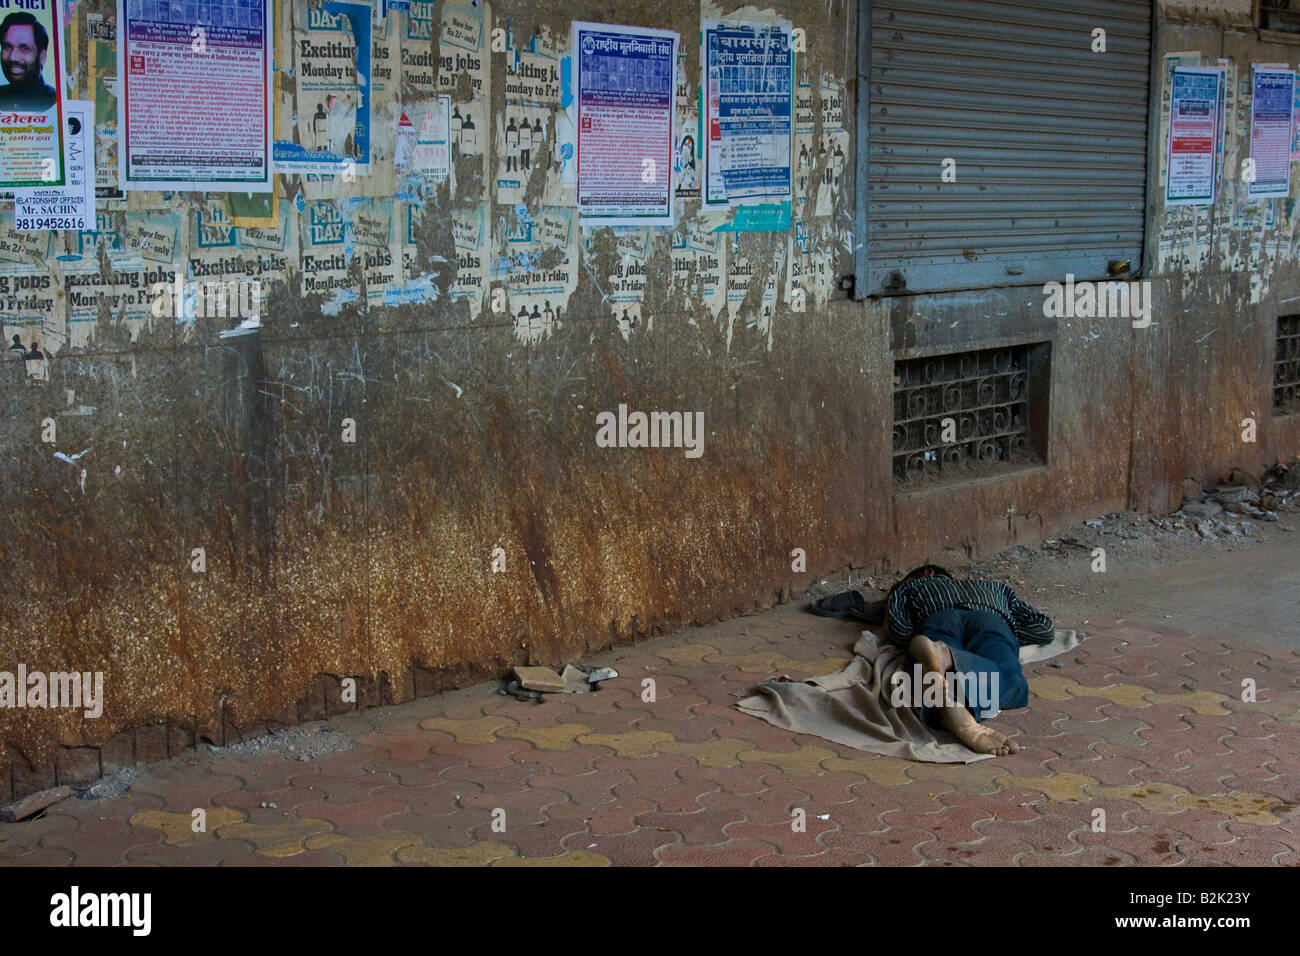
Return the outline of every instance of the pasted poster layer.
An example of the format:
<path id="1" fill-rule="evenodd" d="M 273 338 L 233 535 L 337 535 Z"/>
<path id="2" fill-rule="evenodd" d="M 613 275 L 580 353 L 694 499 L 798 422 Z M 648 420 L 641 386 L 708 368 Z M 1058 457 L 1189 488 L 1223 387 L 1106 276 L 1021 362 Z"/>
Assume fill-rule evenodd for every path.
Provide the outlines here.
<path id="1" fill-rule="evenodd" d="M 371 98 L 372 10 L 369 5 L 329 2 L 317 6 L 298 0 L 293 5 L 293 66 L 296 83 L 297 122 L 293 125 L 292 139 L 277 139 L 274 144 L 274 161 L 277 172 L 325 175 L 369 175 L 371 159 Z"/>
<path id="2" fill-rule="evenodd" d="M 95 194 L 93 102 L 72 100 L 65 103 L 65 158 L 67 169 L 66 182 L 64 186 L 15 188 L 15 228 L 20 231 L 37 230 L 92 229 L 95 218 L 94 206 Z"/>
<path id="3" fill-rule="evenodd" d="M 719 206 L 740 201 L 791 200 L 794 101 L 793 52 L 789 24 L 705 21 L 702 28 L 705 119 L 705 205 Z"/>
<path id="4" fill-rule="evenodd" d="M 1174 70 L 1171 83 L 1168 156 L 1165 200 L 1167 205 L 1212 205 L 1214 200 L 1216 143 L 1218 128 L 1218 109 L 1222 74 L 1218 67 L 1203 68 L 1179 67 Z"/>
<path id="5" fill-rule="evenodd" d="M 267 192 L 273 189 L 271 162 L 271 0 L 186 0 L 185 4 L 160 0 L 117 0 L 118 35 L 118 185 L 125 190 L 181 190 Z"/>
<path id="6" fill-rule="evenodd" d="M 1286 197 L 1289 191 L 1291 128 L 1291 117 L 1295 72 L 1290 70 L 1257 67 L 1253 68 L 1253 96 L 1252 100 L 1250 154 L 1254 176 L 1249 182 L 1249 198 Z"/>
<path id="7" fill-rule="evenodd" d="M 674 146 L 675 85 L 673 81 L 679 35 L 668 31 L 577 22 L 572 25 L 572 46 L 576 84 L 577 190 L 579 214 L 584 225 L 665 225 L 673 223 L 671 186 Z"/>
<path id="8" fill-rule="evenodd" d="M 65 184 L 63 144 L 63 73 L 61 0 L 0 0 L 0 72 L 4 83 L 0 84 L 0 189 L 30 186 L 55 186 Z"/>

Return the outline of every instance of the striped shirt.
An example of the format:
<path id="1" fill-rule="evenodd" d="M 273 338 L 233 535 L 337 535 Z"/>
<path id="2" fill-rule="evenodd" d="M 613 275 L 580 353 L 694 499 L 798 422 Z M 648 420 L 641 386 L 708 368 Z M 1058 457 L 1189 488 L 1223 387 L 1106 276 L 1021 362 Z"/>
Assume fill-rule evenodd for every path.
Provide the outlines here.
<path id="1" fill-rule="evenodd" d="M 1054 638 L 1054 626 L 1051 618 L 1021 600 L 1007 585 L 983 580 L 958 580 L 936 575 L 914 579 L 894 589 L 887 608 L 887 620 L 891 643 L 902 644 L 916 633 L 931 615 L 947 609 L 961 609 L 990 612 L 1003 617 L 1022 644 L 1049 644 Z"/>

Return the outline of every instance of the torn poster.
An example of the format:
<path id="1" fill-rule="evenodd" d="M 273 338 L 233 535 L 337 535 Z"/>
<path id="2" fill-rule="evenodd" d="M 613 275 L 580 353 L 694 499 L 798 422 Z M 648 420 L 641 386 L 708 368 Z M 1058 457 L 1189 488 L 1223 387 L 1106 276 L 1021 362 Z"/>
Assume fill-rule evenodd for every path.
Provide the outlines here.
<path id="1" fill-rule="evenodd" d="M 1167 171 L 1165 195 L 1166 205 L 1213 205 L 1215 190 L 1215 164 L 1221 73 L 1219 67 L 1176 67 L 1173 73 L 1171 84 Z"/>
<path id="2" fill-rule="evenodd" d="M 95 180 L 94 163 L 93 102 L 72 100 L 65 103 L 65 160 L 67 164 L 66 182 L 63 186 L 15 189 L 15 226 L 19 231 L 80 230 L 90 228 L 94 220 Z"/>
<path id="3" fill-rule="evenodd" d="M 439 88 L 437 60 L 433 48 L 435 28 L 439 21 L 434 2 L 410 2 L 402 13 L 402 41 L 400 50 L 401 82 L 403 89 L 408 92 L 403 98 L 403 103 L 408 106 L 416 100 L 435 95 Z"/>
<path id="4" fill-rule="evenodd" d="M 400 241 L 401 225 L 396 204 L 387 199 L 360 199 L 348 203 L 349 226 L 353 240 L 355 255 L 360 258 L 367 305 L 372 308 L 394 303 L 398 298 L 405 283 L 403 245 Z"/>
<path id="5" fill-rule="evenodd" d="M 87 27 L 90 39 L 87 51 L 87 88 L 94 101 L 94 111 L 96 198 L 102 203 L 110 203 L 109 209 L 119 205 L 124 195 L 117 185 L 117 89 L 116 66 L 116 22 L 113 18 L 87 13 Z"/>
<path id="6" fill-rule="evenodd" d="M 1287 69 L 1262 68 L 1255 64 L 1253 71 L 1250 153 L 1253 176 L 1248 178 L 1249 198 L 1286 197 L 1289 192 L 1291 123 L 1295 71 Z"/>
<path id="7" fill-rule="evenodd" d="M 674 165 L 674 173 L 676 185 L 676 196 L 681 199 L 699 199 L 701 194 L 700 162 L 697 145 L 699 137 L 699 112 L 695 107 L 678 112 L 676 150 Z"/>
<path id="8" fill-rule="evenodd" d="M 578 256 L 574 225 L 575 209 L 543 206 L 539 218 L 511 231 L 506 241 L 512 268 L 505 277 L 508 298 L 508 312 L 513 317 L 515 335 L 520 342 L 537 343 L 561 326 L 578 279 Z"/>
<path id="9" fill-rule="evenodd" d="M 793 56 L 790 25 L 784 22 L 756 23 L 705 20 L 702 30 L 706 145 L 704 187 L 705 206 L 792 199 L 793 102 Z"/>
<path id="10" fill-rule="evenodd" d="M 445 3 L 442 7 L 438 41 L 439 67 L 437 74 L 437 90 L 452 97 L 450 128 L 454 156 L 485 156 L 490 134 L 489 117 L 491 66 L 488 56 L 488 4 Z M 468 99 L 465 94 L 463 78 L 468 81 Z"/>
<path id="11" fill-rule="evenodd" d="M 292 128 L 292 139 L 277 139 L 273 145 L 276 172 L 350 176 L 369 175 L 371 159 L 371 6 L 354 3 L 327 2 L 320 6 L 311 5 L 305 0 L 294 0 L 293 61 L 296 84 L 296 113 Z"/>
<path id="12" fill-rule="evenodd" d="M 548 30 L 534 34 L 526 45 L 521 45 L 510 32 L 508 20 L 499 20 L 506 35 L 505 68 L 506 109 L 496 120 L 497 171 L 494 183 L 497 203 L 515 206 L 526 201 L 532 182 L 540 176 L 543 196 L 549 183 L 554 194 L 558 152 L 553 121 L 554 112 L 560 100 L 560 65 L 555 36 Z"/>
<path id="13" fill-rule="evenodd" d="M 550 107 L 527 106 L 507 100 L 504 112 L 497 117 L 497 143 L 498 169 L 495 181 L 496 203 L 514 206 L 523 203 L 535 170 L 544 169 L 549 161 L 548 141 L 553 140 L 553 131 L 547 129 L 552 111 Z"/>
<path id="14" fill-rule="evenodd" d="M 451 227 L 456 254 L 456 276 L 447 294 L 453 302 L 468 300 L 471 318 L 479 316 L 483 309 L 489 264 L 489 243 L 483 206 L 453 211 Z"/>
<path id="15" fill-rule="evenodd" d="M 821 126 L 821 141 L 818 147 L 817 160 L 821 173 L 813 215 L 817 218 L 826 218 L 832 214 L 834 204 L 841 192 L 841 185 L 847 166 L 847 156 L 850 146 L 847 132 L 843 125 L 843 109 L 844 97 L 842 84 L 831 74 L 823 73 L 819 87 Z"/>
<path id="16" fill-rule="evenodd" d="M 118 183 L 123 190 L 176 190 L 266 192 L 273 188 L 271 161 L 271 0 L 242 0 L 238 4 L 212 0 L 169 4 L 139 0 L 117 0 L 117 75 L 121 82 L 118 100 Z"/>
<path id="17" fill-rule="evenodd" d="M 1 0 L 0 11 L 5 13 L 3 83 L 0 87 L 0 188 L 58 186 L 65 184 L 63 137 L 64 90 L 62 0 Z"/>
<path id="18" fill-rule="evenodd" d="M 677 60 L 676 91 L 676 135 L 674 165 L 675 194 L 678 199 L 689 200 L 699 200 L 701 193 L 701 176 L 702 164 L 699 157 L 700 130 L 700 114 L 697 98 L 698 90 L 690 81 L 686 65 L 686 50 L 679 48 Z"/>
<path id="19" fill-rule="evenodd" d="M 0 213 L 0 324 L 3 328 L 3 345 L 6 357 L 20 357 L 27 360 L 26 372 L 29 377 L 48 380 L 47 355 L 66 339 L 66 322 L 62 308 L 64 297 L 46 262 L 53 235 L 49 233 L 18 233 L 14 231 L 11 213 Z"/>
<path id="20" fill-rule="evenodd" d="M 609 305 L 620 334 L 626 341 L 641 322 L 647 277 L 647 264 L 649 259 L 651 230 L 647 227 L 616 226 L 613 231 L 615 235 L 615 249 L 614 274 L 607 277 L 605 288 L 605 300 Z M 587 232 L 583 238 L 584 256 L 589 270 L 595 259 L 596 245 L 593 233 Z"/>
<path id="21" fill-rule="evenodd" d="M 415 175 L 432 182 L 441 182 L 449 176 L 451 166 L 450 123 L 450 96 L 441 95 L 419 105 L 407 107 L 400 117 L 395 152 L 395 168 L 398 173 Z"/>
<path id="22" fill-rule="evenodd" d="M 1290 157 L 1293 162 L 1300 159 L 1300 83 L 1296 83 L 1293 92 L 1292 119 Z"/>
<path id="23" fill-rule="evenodd" d="M 795 165 L 793 173 L 793 199 L 801 214 L 803 205 L 807 202 L 814 185 L 814 167 L 817 155 L 815 140 L 817 116 L 811 82 L 805 69 L 800 75 L 796 88 L 795 115 Z"/>
<path id="24" fill-rule="evenodd" d="M 179 241 L 182 234 L 181 212 L 162 214 L 151 212 L 127 212 L 121 234 L 124 245 L 128 248 L 136 251 L 145 261 L 160 264 L 172 264 L 182 259 L 184 250 Z"/>
<path id="25" fill-rule="evenodd" d="M 354 293 L 355 282 L 349 270 L 349 261 L 344 240 L 347 221 L 336 204 L 329 201 L 319 200 L 307 203 L 300 224 L 301 260 L 301 295 L 306 296 L 316 294 L 333 295 L 336 299 L 339 292 Z"/>
<path id="26" fill-rule="evenodd" d="M 674 218 L 671 187 L 674 150 L 675 98 L 674 76 L 679 35 L 670 31 L 579 22 L 573 22 L 571 45 L 574 59 L 577 147 L 577 201 L 582 225 L 672 225 Z"/>

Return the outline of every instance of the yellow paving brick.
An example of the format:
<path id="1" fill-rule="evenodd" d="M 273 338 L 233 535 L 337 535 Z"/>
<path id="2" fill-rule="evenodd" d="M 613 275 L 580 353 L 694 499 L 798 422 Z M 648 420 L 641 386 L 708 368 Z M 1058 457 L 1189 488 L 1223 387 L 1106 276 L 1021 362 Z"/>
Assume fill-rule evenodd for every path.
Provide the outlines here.
<path id="1" fill-rule="evenodd" d="M 967 764 L 954 763 L 946 764 L 913 763 L 908 761 L 907 776 L 923 785 L 933 782 L 945 782 L 958 792 L 975 795 L 985 795 L 995 793 L 1000 789 L 996 781 L 1005 771 L 992 761 L 979 761 Z"/>
<path id="2" fill-rule="evenodd" d="M 661 743 L 656 746 L 656 752 L 680 754 L 693 758 L 702 766 L 715 768 L 734 767 L 739 765 L 739 754 L 757 748 L 752 742 L 733 738 L 717 739 L 701 742 L 670 741 Z"/>
<path id="3" fill-rule="evenodd" d="M 591 728 L 585 724 L 567 723 L 541 728 L 518 728 L 502 732 L 499 736 L 526 739 L 539 749 L 556 751 L 572 749 L 577 746 L 576 737 L 589 733 Z"/>
<path id="4" fill-rule="evenodd" d="M 1122 787 L 1108 787 L 1094 786 L 1089 788 L 1092 795 L 1130 800 L 1151 811 L 1175 813 L 1187 809 L 1199 809 L 1223 814 L 1241 822 L 1263 826 L 1279 824 L 1282 820 L 1271 811 L 1281 808 L 1282 802 L 1277 798 L 1267 794 L 1248 792 L 1239 792 L 1228 795 L 1205 796 L 1192 793 L 1183 787 L 1162 783 L 1153 783 Z"/>
<path id="5" fill-rule="evenodd" d="M 1015 775 L 1005 775 L 997 778 L 997 782 L 1002 789 L 1024 789 L 1037 791 L 1042 793 L 1054 802 L 1081 802 L 1087 798 L 1085 788 L 1098 782 L 1095 778 L 1073 773 L 1062 773 L 1044 777 L 1026 777 Z"/>
<path id="6" fill-rule="evenodd" d="M 305 842 L 306 849 L 329 849 L 341 855 L 348 866 L 390 866 L 397 865 L 393 855 L 401 849 L 422 844 L 421 834 L 410 831 L 394 831 L 392 832 L 361 837 L 349 836 L 333 832 L 317 834 L 308 838 Z"/>
<path id="7" fill-rule="evenodd" d="M 684 644 L 672 647 L 658 648 L 654 651 L 655 656 L 667 660 L 675 666 L 698 666 L 704 664 L 706 655 L 716 655 L 722 652 L 716 647 L 703 644 Z"/>
<path id="8" fill-rule="evenodd" d="M 500 730 L 517 726 L 515 721 L 501 716 L 491 715 L 469 720 L 464 720 L 441 717 L 425 719 L 418 724 L 422 729 L 437 730 L 453 735 L 458 743 L 467 744 L 489 744 L 495 741 Z"/>
<path id="9" fill-rule="evenodd" d="M 1271 714 L 1280 722 L 1289 723 L 1300 723 L 1300 710 L 1294 703 L 1282 700 L 1259 700 L 1252 702 L 1245 702 L 1229 697 L 1223 699 L 1223 706 L 1234 712 L 1259 712 Z"/>
<path id="10" fill-rule="evenodd" d="M 1028 682 L 1029 689 L 1037 698 L 1062 700 L 1070 698 L 1067 688 L 1077 687 L 1074 681 L 1058 676 L 1051 675 L 1032 678 Z"/>
<path id="11" fill-rule="evenodd" d="M 1150 701 L 1145 697 L 1153 692 L 1149 688 L 1128 684 L 1117 684 L 1095 687 L 1075 684 L 1067 689 L 1073 697 L 1101 697 L 1124 707 L 1143 708 L 1150 706 Z"/>
<path id="12" fill-rule="evenodd" d="M 1278 798 L 1263 794 L 1244 792 L 1228 796 L 1201 796 L 1189 793 L 1178 797 L 1179 805 L 1187 808 L 1208 810 L 1225 814 L 1243 823 L 1265 826 L 1279 824 L 1282 819 L 1270 812 L 1276 809 L 1282 809 L 1282 803 Z"/>
<path id="13" fill-rule="evenodd" d="M 560 856 L 551 858 L 526 858 L 515 856 L 499 858 L 490 865 L 494 867 L 551 867 L 555 866 L 576 867 L 606 867 L 614 865 L 608 857 L 592 852 L 584 850 L 570 852 Z"/>
<path id="14" fill-rule="evenodd" d="M 1144 809 L 1156 812 L 1178 812 L 1181 808 L 1179 800 L 1189 792 L 1183 787 L 1166 783 L 1151 783 L 1118 787 L 1097 785 L 1089 787 L 1091 796 L 1127 800 L 1138 804 Z"/>
<path id="15" fill-rule="evenodd" d="M 397 851 L 397 857 L 400 862 L 406 864 L 423 864 L 435 866 L 486 866 L 499 859 L 513 855 L 517 852 L 513 847 L 496 841 L 483 841 L 464 848 L 436 849 L 420 845 L 409 845 Z"/>
<path id="16" fill-rule="evenodd" d="M 175 846 L 192 846 L 218 839 L 216 828 L 243 820 L 245 816 L 243 812 L 232 808 L 218 807 L 206 810 L 205 832 L 193 832 L 194 817 L 190 814 L 151 810 L 132 815 L 127 822 L 133 826 L 143 826 L 163 831 L 165 835 L 165 844 Z"/>
<path id="17" fill-rule="evenodd" d="M 219 828 L 218 834 L 222 839 L 231 838 L 240 839 L 253 843 L 257 853 L 264 856 L 279 857 L 293 856 L 306 851 L 302 842 L 314 834 L 331 830 L 331 825 L 328 821 L 309 818 L 301 818 L 287 823 L 267 825 L 244 822 L 226 824 Z"/>
<path id="18" fill-rule="evenodd" d="M 620 734 L 583 734 L 576 739 L 578 743 L 584 745 L 604 746 L 613 749 L 619 757 L 644 757 L 653 756 L 657 744 L 674 739 L 672 735 L 661 731 L 639 731 Z"/>
<path id="19" fill-rule="evenodd" d="M 741 752 L 738 756 L 743 763 L 760 762 L 774 766 L 789 774 L 799 776 L 814 776 L 825 771 L 822 762 L 837 755 L 828 749 L 810 745 L 804 745 L 791 752 L 780 752 L 757 749 Z"/>
<path id="20" fill-rule="evenodd" d="M 1150 692 L 1146 695 L 1148 700 L 1156 704 L 1172 703 L 1187 707 L 1199 714 L 1206 715 L 1226 715 L 1231 712 L 1224 707 L 1224 702 L 1230 700 L 1225 695 L 1205 690 L 1180 694 L 1161 694 Z"/>
<path id="21" fill-rule="evenodd" d="M 904 771 L 916 765 L 911 761 L 882 755 L 873 755 L 850 759 L 834 756 L 823 761 L 822 768 L 829 772 L 842 771 L 857 775 L 877 784 L 889 786 L 907 785 L 911 781 Z"/>
<path id="22" fill-rule="evenodd" d="M 722 651 L 707 656 L 707 663 L 725 665 L 747 673 L 764 674 L 787 669 L 802 669 L 802 664 L 774 651 L 751 651 L 747 653 L 733 653 Z"/>

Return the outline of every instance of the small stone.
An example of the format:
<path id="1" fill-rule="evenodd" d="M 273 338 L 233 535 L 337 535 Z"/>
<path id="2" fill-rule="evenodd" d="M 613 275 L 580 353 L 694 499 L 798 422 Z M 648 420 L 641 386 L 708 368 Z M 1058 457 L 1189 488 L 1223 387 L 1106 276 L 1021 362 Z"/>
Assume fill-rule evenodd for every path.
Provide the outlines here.
<path id="1" fill-rule="evenodd" d="M 12 823 L 17 822 L 35 814 L 58 802 L 71 796 L 72 792 L 71 788 L 65 785 L 33 793 L 0 809 L 0 821 Z"/>

